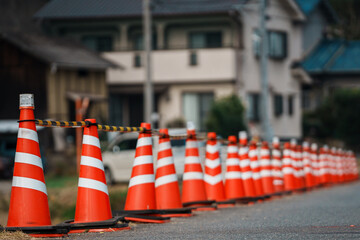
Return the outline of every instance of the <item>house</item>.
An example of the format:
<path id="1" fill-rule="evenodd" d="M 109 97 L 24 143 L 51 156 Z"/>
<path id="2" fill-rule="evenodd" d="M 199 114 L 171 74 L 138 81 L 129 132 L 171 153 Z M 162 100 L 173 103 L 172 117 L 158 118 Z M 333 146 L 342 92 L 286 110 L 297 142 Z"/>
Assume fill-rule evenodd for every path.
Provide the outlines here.
<path id="1" fill-rule="evenodd" d="M 306 16 L 307 20 L 303 25 L 302 43 L 302 57 L 299 62 L 294 64 L 297 68 L 304 69 L 306 76 L 312 80 L 308 83 L 304 83 L 302 87 L 302 107 L 304 111 L 313 110 L 320 104 L 325 96 L 324 92 L 328 92 L 323 86 L 322 81 L 319 77 L 319 65 L 322 65 L 323 61 L 330 60 L 325 57 L 325 59 L 321 59 L 320 53 L 332 55 L 331 45 L 327 38 L 331 37 L 331 30 L 330 26 L 340 22 L 339 18 L 327 0 L 296 0 L 297 3 Z M 317 68 L 317 71 L 312 71 Z M 316 65 L 311 66 L 312 64 Z"/>
<path id="2" fill-rule="evenodd" d="M 74 100 L 77 98 L 88 98 L 91 103 L 101 102 L 93 105 L 88 114 L 89 116 L 106 119 L 108 109 L 106 100 L 107 98 L 106 75 L 106 69 L 118 66 L 102 58 L 81 45 L 61 39 L 53 38 L 33 33 L 12 32 L 0 33 L 0 78 L 4 84 L 0 91 L 0 100 L 1 104 L 0 113 L 0 119 L 18 119 L 19 115 L 18 109 L 19 105 L 19 94 L 24 93 L 33 93 L 35 96 L 36 118 L 44 119 L 71 120 L 75 120 L 75 105 Z"/>
<path id="3" fill-rule="evenodd" d="M 179 0 L 153 1 L 153 37 L 152 68 L 155 96 L 155 109 L 160 115 L 158 127 L 165 127 L 170 123 L 180 118 L 193 121 L 200 130 L 205 130 L 204 120 L 214 99 L 233 94 L 240 95 L 247 110 L 246 120 L 250 123 L 252 133 L 261 132 L 259 129 L 260 79 L 259 63 L 260 39 L 258 32 L 259 20 L 259 1 L 251 0 L 224 0 L 220 1 L 204 0 L 183 1 Z M 105 1 L 87 0 L 52 0 L 35 14 L 35 18 L 42 23 L 44 32 L 48 35 L 75 39 L 91 49 L 101 52 L 104 57 L 123 66 L 124 70 L 108 69 L 107 80 L 110 102 L 110 119 L 114 124 L 139 125 L 143 118 L 143 85 L 145 74 L 142 65 L 143 51 L 142 20 L 142 0 L 109 0 Z M 303 27 L 307 20 L 307 16 L 295 0 L 273 0 L 267 2 L 267 23 L 269 46 L 268 74 L 270 95 L 267 102 L 274 134 L 284 139 L 301 137 L 301 91 L 303 83 L 310 83 L 310 78 L 300 65 L 293 67 L 293 62 L 301 58 L 303 51 Z"/>
<path id="4" fill-rule="evenodd" d="M 341 39 L 323 39 L 308 56 L 307 55 L 301 63 L 302 67 L 306 70 L 313 80 L 313 85 L 308 90 L 313 96 L 306 104 L 307 109 L 311 110 L 320 105 L 324 97 L 331 95 L 333 91 L 339 88 L 360 88 L 360 41 L 349 41 Z"/>

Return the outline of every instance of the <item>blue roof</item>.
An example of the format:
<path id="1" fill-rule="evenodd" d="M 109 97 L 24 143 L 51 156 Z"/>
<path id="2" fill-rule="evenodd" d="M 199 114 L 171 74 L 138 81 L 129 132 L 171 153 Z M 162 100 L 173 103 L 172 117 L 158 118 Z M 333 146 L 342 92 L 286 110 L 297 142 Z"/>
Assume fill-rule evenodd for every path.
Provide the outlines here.
<path id="1" fill-rule="evenodd" d="M 37 12 L 35 18 L 54 19 L 59 18 L 63 19 L 80 18 L 118 17 L 138 17 L 142 15 L 142 0 L 52 0 Z M 230 10 L 234 10 L 234 6 L 247 2 L 249 0 L 162 0 L 154 3 L 152 14 L 156 16 L 161 15 L 194 14 L 226 13 Z"/>
<path id="2" fill-rule="evenodd" d="M 360 73 L 360 41 L 348 41 L 340 39 L 334 40 L 322 40 L 318 45 L 304 60 L 301 64 L 304 69 L 311 74 L 322 73 L 324 74 L 329 73 Z"/>
<path id="3" fill-rule="evenodd" d="M 316 7 L 317 7 L 321 0 L 296 0 L 296 2 L 307 17 Z"/>

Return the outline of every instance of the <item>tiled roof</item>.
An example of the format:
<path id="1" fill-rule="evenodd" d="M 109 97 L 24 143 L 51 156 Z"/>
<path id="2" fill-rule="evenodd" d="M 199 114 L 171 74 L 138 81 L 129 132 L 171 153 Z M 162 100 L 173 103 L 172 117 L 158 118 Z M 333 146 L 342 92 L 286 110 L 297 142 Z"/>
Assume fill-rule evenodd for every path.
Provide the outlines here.
<path id="1" fill-rule="evenodd" d="M 60 67 L 95 69 L 105 69 L 111 67 L 121 67 L 109 61 L 102 58 L 96 53 L 89 50 L 81 45 L 71 41 L 56 38 L 52 38 L 37 34 L 14 32 L 0 33 L 0 38 L 13 44 L 22 50 L 37 58 L 42 60 L 50 64 L 55 64 Z"/>
<path id="2" fill-rule="evenodd" d="M 295 0 L 298 5 L 305 15 L 308 16 L 318 7 L 322 7 L 321 8 L 330 22 L 336 23 L 340 21 L 338 16 L 328 1 L 329 0 Z"/>
<path id="3" fill-rule="evenodd" d="M 360 73 L 360 41 L 347 41 L 340 39 L 335 40 L 325 40 L 321 41 L 315 49 L 302 61 L 301 65 L 308 73 L 313 74 L 325 74 L 332 73 L 330 74 L 338 73 L 345 74 L 356 73 Z"/>
<path id="4" fill-rule="evenodd" d="M 304 14 L 308 16 L 313 10 L 317 7 L 321 0 L 296 0 L 297 4 L 299 5 L 301 9 L 304 13 Z"/>
<path id="5" fill-rule="evenodd" d="M 133 17 L 142 15 L 142 0 L 52 0 L 35 14 L 36 18 L 54 19 L 59 18 L 63 19 L 78 18 L 118 17 Z M 153 15 L 157 16 L 164 15 L 174 15 L 197 14 L 223 13 L 228 11 L 234 9 L 234 5 L 243 4 L 249 0 L 158 0 L 153 2 Z"/>

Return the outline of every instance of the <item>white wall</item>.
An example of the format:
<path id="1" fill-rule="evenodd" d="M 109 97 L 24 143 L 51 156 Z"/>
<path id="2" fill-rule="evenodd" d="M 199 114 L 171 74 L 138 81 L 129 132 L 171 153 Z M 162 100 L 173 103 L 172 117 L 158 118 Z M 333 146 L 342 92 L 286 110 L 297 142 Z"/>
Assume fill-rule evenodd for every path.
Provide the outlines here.
<path id="1" fill-rule="evenodd" d="M 273 93 L 268 100 L 268 110 L 270 114 L 270 118 L 275 135 L 282 137 L 301 137 L 301 106 L 300 102 L 301 98 L 301 84 L 291 76 L 291 63 L 295 60 L 300 58 L 301 52 L 301 27 L 292 24 L 291 17 L 292 17 L 286 9 L 281 7 L 284 5 L 279 1 L 270 1 L 270 5 L 267 12 L 271 19 L 267 21 L 267 29 L 274 30 L 283 31 L 287 33 L 288 45 L 288 57 L 282 60 L 277 60 L 269 59 L 268 64 L 268 76 L 270 92 L 283 95 L 284 103 L 283 101 L 284 113 L 279 117 L 275 117 L 273 111 Z M 247 94 L 252 92 L 257 93 L 261 93 L 260 82 L 260 72 L 259 61 L 255 56 L 253 52 L 253 45 L 252 38 L 253 30 L 259 27 L 259 17 L 257 7 L 253 11 L 249 11 L 244 14 L 244 49 L 242 63 L 243 61 L 241 80 L 243 84 L 243 89 L 239 92 L 245 100 Z M 294 116 L 289 116 L 287 112 L 287 97 L 294 94 Z"/>

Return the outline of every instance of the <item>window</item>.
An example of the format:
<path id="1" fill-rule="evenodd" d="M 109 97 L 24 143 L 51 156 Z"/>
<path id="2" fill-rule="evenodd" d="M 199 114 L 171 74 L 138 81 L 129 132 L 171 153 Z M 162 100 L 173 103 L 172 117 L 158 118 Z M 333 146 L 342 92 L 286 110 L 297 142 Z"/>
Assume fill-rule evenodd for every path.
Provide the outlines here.
<path id="1" fill-rule="evenodd" d="M 283 97 L 284 96 L 278 94 L 274 95 L 274 115 L 277 117 L 281 116 L 283 113 Z"/>
<path id="2" fill-rule="evenodd" d="M 134 35 L 133 36 L 133 50 L 138 50 L 136 51 L 144 50 L 144 44 L 143 35 L 141 34 L 136 34 Z M 155 50 L 157 49 L 157 39 L 156 34 L 153 34 L 152 41 L 152 49 Z"/>
<path id="3" fill-rule="evenodd" d="M 190 55 L 190 65 L 193 66 L 198 65 L 197 54 L 196 52 L 191 52 Z"/>
<path id="4" fill-rule="evenodd" d="M 189 48 L 217 48 L 222 47 L 222 33 L 220 32 L 194 32 L 189 34 Z"/>
<path id="5" fill-rule="evenodd" d="M 288 112 L 289 116 L 292 116 L 294 113 L 294 96 L 290 95 L 289 97 L 288 95 Z"/>
<path id="6" fill-rule="evenodd" d="M 268 48 L 269 57 L 273 58 L 280 59 L 286 58 L 287 54 L 287 36 L 285 32 L 278 32 L 270 31 L 268 32 L 269 50 Z"/>
<path id="7" fill-rule="evenodd" d="M 204 122 L 207 116 L 211 106 L 214 100 L 214 94 L 212 93 L 184 93 L 183 96 L 183 112 L 184 116 L 187 121 L 192 121 L 195 125 L 196 127 L 202 131 L 205 130 L 205 124 Z"/>
<path id="8" fill-rule="evenodd" d="M 248 107 L 247 108 L 247 118 L 251 121 L 258 122 L 260 119 L 260 95 L 257 93 L 249 93 L 247 96 Z"/>
<path id="9" fill-rule="evenodd" d="M 91 36 L 84 36 L 82 39 L 82 43 L 88 48 L 92 50 L 100 52 L 111 51 L 113 50 L 113 40 L 111 36 L 95 36 L 89 35 Z"/>
<path id="10" fill-rule="evenodd" d="M 310 98 L 311 98 L 310 94 L 310 90 L 308 89 L 303 89 L 302 92 L 302 108 L 306 110 L 309 110 L 311 107 L 311 102 Z"/>
<path id="11" fill-rule="evenodd" d="M 134 67 L 141 67 L 142 65 L 141 59 L 141 55 L 139 54 L 135 54 L 134 57 Z"/>
<path id="12" fill-rule="evenodd" d="M 268 31 L 268 55 L 270 58 L 277 59 L 283 59 L 287 57 L 287 35 L 285 32 L 275 31 Z M 254 29 L 252 39 L 253 43 L 253 47 L 254 55 L 258 57 L 260 56 L 261 44 L 261 37 L 260 33 L 258 29 Z"/>

